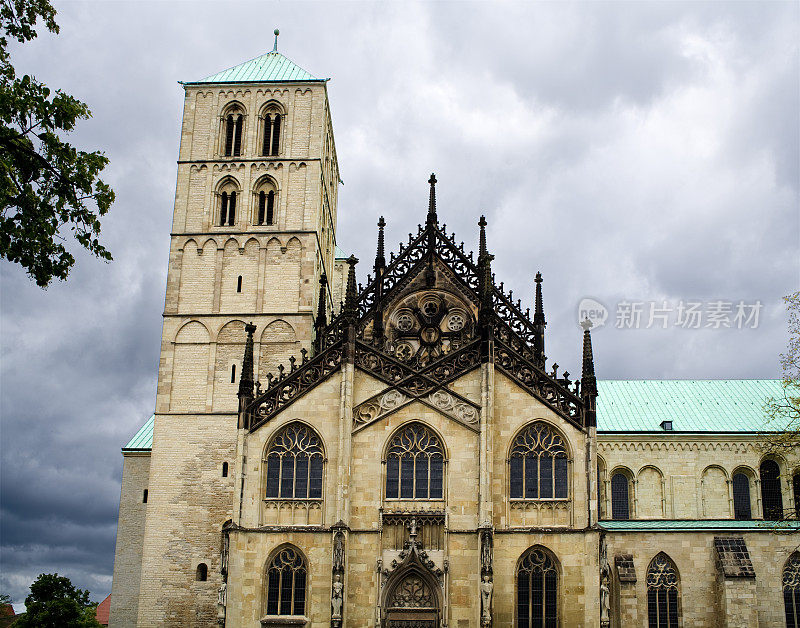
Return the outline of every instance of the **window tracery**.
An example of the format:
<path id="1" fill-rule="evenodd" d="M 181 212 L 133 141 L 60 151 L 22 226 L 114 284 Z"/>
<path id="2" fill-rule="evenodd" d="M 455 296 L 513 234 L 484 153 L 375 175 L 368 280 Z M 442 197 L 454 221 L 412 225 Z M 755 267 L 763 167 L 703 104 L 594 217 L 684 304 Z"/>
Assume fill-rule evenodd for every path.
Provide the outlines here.
<path id="1" fill-rule="evenodd" d="M 800 628 L 800 552 L 794 552 L 790 557 L 785 566 L 782 579 L 784 604 L 787 628 Z"/>
<path id="2" fill-rule="evenodd" d="M 541 547 L 533 547 L 525 554 L 519 564 L 517 571 L 517 586 L 516 615 L 518 628 L 556 628 L 558 624 L 558 567 L 552 556 Z"/>
<path id="3" fill-rule="evenodd" d="M 568 497 L 568 460 L 566 448 L 562 438 L 550 425 L 543 421 L 536 421 L 517 435 L 510 450 L 510 498 L 515 499 L 563 499 Z"/>
<path id="4" fill-rule="evenodd" d="M 304 424 L 292 423 L 281 430 L 275 437 L 266 455 L 266 488 L 265 495 L 267 499 L 321 499 L 324 459 L 323 449 L 318 435 Z"/>
<path id="5" fill-rule="evenodd" d="M 443 482 L 444 452 L 438 437 L 429 429 L 418 423 L 413 423 L 404 427 L 392 438 L 387 452 L 386 467 L 386 498 L 415 500 L 432 499 L 443 499 Z"/>
<path id="6" fill-rule="evenodd" d="M 679 615 L 678 604 L 678 577 L 672 561 L 663 553 L 659 553 L 652 561 L 648 570 L 646 579 L 648 606 L 648 628 L 678 628 L 678 619 Z"/>
<path id="7" fill-rule="evenodd" d="M 386 352 L 414 368 L 420 368 L 445 355 L 462 347 L 474 338 L 474 320 L 465 304 L 446 292 L 426 291 L 421 294 L 417 293 L 403 299 L 389 317 L 387 340 L 384 347 Z"/>
<path id="8" fill-rule="evenodd" d="M 267 569 L 265 600 L 265 607 L 266 615 L 305 615 L 307 569 L 305 561 L 299 551 L 292 547 L 285 547 L 274 556 Z"/>

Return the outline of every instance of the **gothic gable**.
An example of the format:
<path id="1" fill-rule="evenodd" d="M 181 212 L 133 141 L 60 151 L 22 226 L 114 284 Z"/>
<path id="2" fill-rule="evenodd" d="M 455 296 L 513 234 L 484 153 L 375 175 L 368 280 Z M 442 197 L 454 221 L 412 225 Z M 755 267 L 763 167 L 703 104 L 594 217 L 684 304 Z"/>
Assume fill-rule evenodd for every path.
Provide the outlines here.
<path id="1" fill-rule="evenodd" d="M 593 423 L 593 408 L 586 409 L 579 382 L 570 380 L 568 372 L 559 377 L 557 364 L 547 373 L 544 351 L 544 317 L 541 294 L 541 276 L 537 274 L 536 309 L 533 319 L 494 278 L 486 242 L 484 218 L 480 222 L 480 245 L 477 263 L 446 231 L 446 225 L 440 225 L 436 214 L 435 179 L 432 175 L 427 221 L 397 254 L 392 253 L 387 264 L 384 253 L 384 220 L 379 221 L 378 245 L 373 276 L 368 276 L 365 288 L 355 282 L 355 257 L 350 258 L 345 300 L 338 315 L 328 324 L 324 303 L 326 278 L 321 278 L 319 308 L 315 322 L 314 357 L 310 359 L 304 352 L 299 366 L 293 358 L 288 371 L 282 368 L 277 378 L 269 376 L 264 393 L 256 383 L 256 394 L 246 398 L 245 422 L 252 431 L 337 370 L 346 361 L 385 384 L 387 388 L 355 408 L 354 428 L 371 423 L 417 399 L 471 428 L 479 423 L 478 407 L 449 388 L 453 381 L 490 361 L 521 388 L 580 429 Z M 590 380 L 589 395 L 593 391 L 594 372 L 591 364 Z M 254 384 L 245 382 L 247 370 L 243 368 L 244 389 Z"/>

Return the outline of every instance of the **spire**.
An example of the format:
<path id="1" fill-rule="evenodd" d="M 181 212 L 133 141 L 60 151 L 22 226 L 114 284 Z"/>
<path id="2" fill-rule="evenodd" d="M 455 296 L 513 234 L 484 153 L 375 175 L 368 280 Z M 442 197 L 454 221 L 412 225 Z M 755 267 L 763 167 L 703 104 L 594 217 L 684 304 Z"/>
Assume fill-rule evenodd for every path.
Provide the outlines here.
<path id="1" fill-rule="evenodd" d="M 581 391 L 584 407 L 584 424 L 588 427 L 596 427 L 596 408 L 597 386 L 596 381 L 591 337 L 590 330 L 592 326 L 591 321 L 587 318 L 580 325 L 584 329 L 583 340 L 583 360 L 581 384 Z"/>
<path id="2" fill-rule="evenodd" d="M 279 29 L 276 28 L 274 31 L 274 35 L 275 37 L 274 42 L 274 46 L 272 52 L 275 53 L 278 51 L 278 37 L 280 33 Z"/>
<path id="3" fill-rule="evenodd" d="M 385 268 L 384 241 L 384 228 L 386 224 L 382 215 L 377 224 L 379 228 L 377 246 L 377 250 L 374 269 L 376 273 L 376 277 L 379 273 L 379 269 Z"/>
<path id="4" fill-rule="evenodd" d="M 545 362 L 545 343 L 544 334 L 546 323 L 543 307 L 542 288 L 542 276 L 540 272 L 537 272 L 535 278 L 536 287 L 535 292 L 535 311 L 533 320 L 534 328 L 534 348 L 537 366 L 544 368 Z"/>
<path id="5" fill-rule="evenodd" d="M 327 278 L 325 273 L 323 272 L 320 277 L 319 282 L 319 289 L 317 313 L 314 327 L 319 330 L 327 325 L 326 310 L 326 295 Z"/>
<path id="6" fill-rule="evenodd" d="M 585 378 L 590 377 L 595 378 L 595 373 L 591 337 L 590 330 L 592 326 L 591 321 L 587 318 L 580 324 L 584 331 L 583 338 L 583 358 L 582 377 Z"/>
<path id="7" fill-rule="evenodd" d="M 428 225 L 433 225 L 439 222 L 438 221 L 436 210 L 436 197 L 435 184 L 438 182 L 433 172 L 428 181 L 430 185 L 430 190 L 429 205 L 427 217 L 427 221 Z"/>
<path id="8" fill-rule="evenodd" d="M 240 427 L 244 427 L 246 423 L 244 419 L 244 412 L 249 402 L 253 400 L 254 394 L 254 344 L 253 335 L 256 330 L 256 327 L 252 322 L 245 325 L 245 329 L 247 336 L 241 371 L 238 391 L 240 420 Z"/>
<path id="9" fill-rule="evenodd" d="M 356 303 L 357 294 L 356 283 L 356 276 L 355 267 L 359 260 L 352 254 L 347 260 L 349 267 L 345 298 L 345 314 L 351 318 L 355 318 L 357 312 Z"/>

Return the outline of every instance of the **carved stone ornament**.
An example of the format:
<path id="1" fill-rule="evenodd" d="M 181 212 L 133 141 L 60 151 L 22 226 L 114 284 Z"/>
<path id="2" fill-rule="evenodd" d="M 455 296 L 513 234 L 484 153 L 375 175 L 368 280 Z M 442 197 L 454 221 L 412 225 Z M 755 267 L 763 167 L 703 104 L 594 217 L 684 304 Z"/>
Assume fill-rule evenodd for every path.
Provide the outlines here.
<path id="1" fill-rule="evenodd" d="M 477 424 L 479 421 L 479 414 L 477 409 L 473 406 L 463 401 L 449 392 L 445 390 L 440 389 L 427 396 L 425 400 L 438 410 L 462 422 L 470 424 Z"/>
<path id="2" fill-rule="evenodd" d="M 391 389 L 364 402 L 355 408 L 353 412 L 353 422 L 357 425 L 365 425 L 370 423 L 399 408 L 409 402 L 411 398 L 398 390 Z"/>

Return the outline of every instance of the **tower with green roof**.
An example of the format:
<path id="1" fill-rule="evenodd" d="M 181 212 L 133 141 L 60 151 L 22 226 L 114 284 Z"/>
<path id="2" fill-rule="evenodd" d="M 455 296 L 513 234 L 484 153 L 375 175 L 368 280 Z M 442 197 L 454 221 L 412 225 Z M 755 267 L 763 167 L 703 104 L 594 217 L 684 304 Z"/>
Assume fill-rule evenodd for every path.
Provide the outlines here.
<path id="1" fill-rule="evenodd" d="M 216 620 L 217 588 L 221 585 L 219 535 L 222 525 L 233 517 L 235 483 L 243 471 L 235 468 L 237 396 L 247 323 L 256 325 L 254 378 L 263 382 L 292 368 L 290 358 L 312 348 L 315 320 L 321 312 L 330 314 L 336 292 L 335 237 L 339 172 L 325 78 L 319 79 L 277 51 L 277 32 L 274 50 L 207 77 L 181 83 L 185 93 L 155 412 L 152 424 L 152 452 L 149 459 L 126 451 L 126 468 L 148 492 L 147 504 L 125 510 L 120 522 L 111 622 L 114 626 L 203 625 Z M 197 565 L 205 564 L 205 580 L 195 580 Z M 323 274 L 330 278 L 324 291 L 319 290 Z"/>

